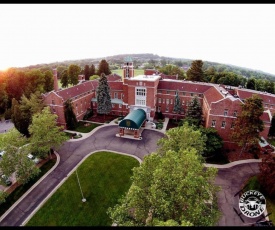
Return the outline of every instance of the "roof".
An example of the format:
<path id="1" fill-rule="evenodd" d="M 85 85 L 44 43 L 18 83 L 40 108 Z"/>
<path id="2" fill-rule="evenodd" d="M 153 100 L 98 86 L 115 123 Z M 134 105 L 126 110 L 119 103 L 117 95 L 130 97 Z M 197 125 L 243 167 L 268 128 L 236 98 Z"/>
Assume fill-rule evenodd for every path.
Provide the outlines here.
<path id="1" fill-rule="evenodd" d="M 136 130 L 140 129 L 141 126 L 146 119 L 146 112 L 142 109 L 136 109 L 131 112 L 119 123 L 119 127 L 123 128 Z"/>
<path id="2" fill-rule="evenodd" d="M 124 62 L 133 62 L 131 57 L 129 56 L 128 56 L 124 58 Z"/>

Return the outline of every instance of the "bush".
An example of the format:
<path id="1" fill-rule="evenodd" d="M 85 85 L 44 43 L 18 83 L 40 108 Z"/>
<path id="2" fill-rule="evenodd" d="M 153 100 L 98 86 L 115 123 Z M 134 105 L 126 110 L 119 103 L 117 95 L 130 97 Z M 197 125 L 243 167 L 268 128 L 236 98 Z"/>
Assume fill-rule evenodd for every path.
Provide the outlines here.
<path id="1" fill-rule="evenodd" d="M 83 120 L 86 120 L 93 116 L 93 110 L 91 109 L 87 109 L 87 110 L 84 116 L 83 115 Z"/>

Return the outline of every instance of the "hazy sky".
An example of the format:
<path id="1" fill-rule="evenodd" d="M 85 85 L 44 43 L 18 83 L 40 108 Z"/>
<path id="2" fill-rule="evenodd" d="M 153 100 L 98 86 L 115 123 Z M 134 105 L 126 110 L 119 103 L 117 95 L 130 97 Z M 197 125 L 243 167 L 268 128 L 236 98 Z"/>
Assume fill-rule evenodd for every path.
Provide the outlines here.
<path id="1" fill-rule="evenodd" d="M 90 58 L 98 58 L 120 54 L 152 53 L 163 56 L 192 59 L 198 59 L 240 66 L 275 74 L 275 4 L 0 4 L 0 70 L 10 67 L 17 67 L 68 60 L 74 60 Z"/>

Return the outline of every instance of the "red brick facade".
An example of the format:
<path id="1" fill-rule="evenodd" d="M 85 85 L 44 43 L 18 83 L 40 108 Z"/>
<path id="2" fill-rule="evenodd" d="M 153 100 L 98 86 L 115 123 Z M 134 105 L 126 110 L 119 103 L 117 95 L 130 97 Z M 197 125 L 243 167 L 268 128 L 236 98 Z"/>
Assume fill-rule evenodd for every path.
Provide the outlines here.
<path id="1" fill-rule="evenodd" d="M 107 75 L 112 102 L 112 114 L 125 116 L 134 109 L 141 108 L 145 110 L 148 120 L 153 120 L 155 113 L 161 111 L 164 116 L 170 118 L 184 118 L 188 102 L 195 96 L 197 96 L 202 106 L 205 127 L 214 127 L 226 143 L 230 144 L 230 140 L 229 135 L 233 128 L 234 122 L 237 116 L 241 111 L 241 105 L 246 97 L 250 97 L 254 94 L 258 94 L 263 100 L 265 111 L 261 118 L 264 121 L 265 129 L 261 134 L 266 139 L 271 123 L 271 118 L 275 111 L 275 95 L 245 89 L 231 88 L 228 92 L 226 87 L 214 84 L 199 82 L 195 82 L 180 80 L 176 80 L 176 77 L 163 77 L 152 70 L 145 70 L 146 74 L 134 77 L 133 64 L 129 61 L 124 66 L 124 76 L 112 75 Z M 71 97 L 73 104 L 75 113 L 78 120 L 82 119 L 87 109 L 92 108 L 95 114 L 97 109 L 96 96 L 96 89 L 98 85 L 98 79 L 91 81 L 85 81 L 75 86 L 65 89 L 52 91 L 44 95 L 45 103 L 50 106 L 52 112 L 58 114 L 58 123 L 66 127 L 64 115 L 64 102 Z M 182 105 L 183 110 L 180 115 L 173 112 L 176 90 L 178 92 Z M 127 71 L 128 75 L 125 75 Z"/>

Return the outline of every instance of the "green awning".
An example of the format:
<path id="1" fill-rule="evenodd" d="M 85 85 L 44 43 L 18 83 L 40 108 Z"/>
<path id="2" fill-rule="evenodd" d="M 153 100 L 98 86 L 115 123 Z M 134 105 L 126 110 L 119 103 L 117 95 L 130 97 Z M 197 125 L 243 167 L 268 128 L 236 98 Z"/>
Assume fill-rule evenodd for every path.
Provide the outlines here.
<path id="1" fill-rule="evenodd" d="M 138 110 L 134 110 L 130 113 L 119 123 L 119 127 L 129 129 L 136 130 L 140 129 L 140 128 L 146 119 L 146 112 L 142 109 L 136 109 Z"/>

